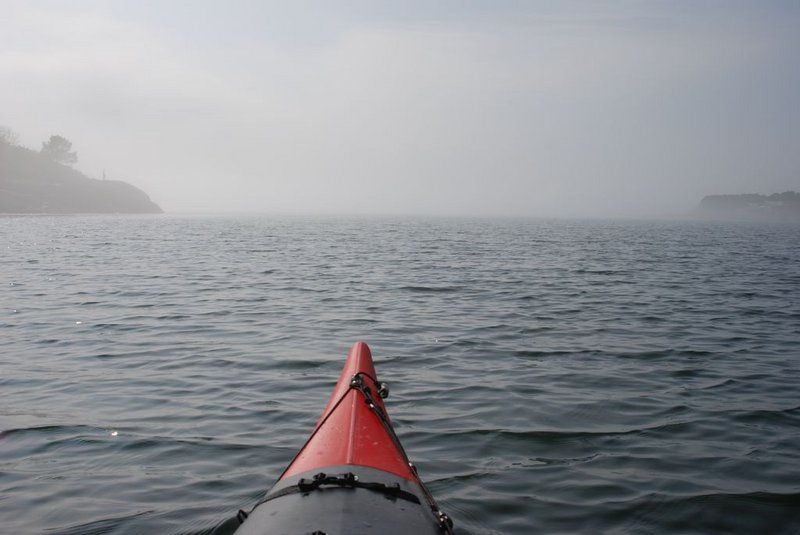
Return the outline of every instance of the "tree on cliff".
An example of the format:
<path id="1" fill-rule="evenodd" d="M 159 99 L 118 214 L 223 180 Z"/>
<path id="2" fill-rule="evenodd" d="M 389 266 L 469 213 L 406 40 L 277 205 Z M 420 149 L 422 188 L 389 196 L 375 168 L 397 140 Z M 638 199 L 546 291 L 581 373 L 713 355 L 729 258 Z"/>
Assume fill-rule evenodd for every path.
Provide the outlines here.
<path id="1" fill-rule="evenodd" d="M 19 140 L 19 136 L 17 132 L 16 132 L 10 128 L 4 126 L 0 126 L 0 144 L 4 144 L 12 146 L 16 146 Z"/>
<path id="2" fill-rule="evenodd" d="M 52 135 L 48 141 L 42 144 L 41 154 L 56 162 L 71 166 L 77 162 L 78 158 L 76 152 L 72 152 L 72 143 L 62 136 L 56 135 Z"/>

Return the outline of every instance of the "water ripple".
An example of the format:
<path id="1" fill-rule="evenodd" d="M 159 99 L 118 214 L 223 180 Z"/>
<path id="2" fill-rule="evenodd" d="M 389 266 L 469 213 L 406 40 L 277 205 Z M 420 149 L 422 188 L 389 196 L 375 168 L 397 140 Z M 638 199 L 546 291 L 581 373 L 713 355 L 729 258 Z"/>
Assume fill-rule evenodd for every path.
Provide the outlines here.
<path id="1" fill-rule="evenodd" d="M 232 534 L 236 512 L 256 502 L 306 439 L 325 404 L 349 345 L 362 338 L 372 344 L 380 377 L 390 383 L 389 412 L 406 449 L 461 534 L 598 533 L 800 533 L 799 369 L 796 364 L 800 311 L 800 243 L 796 226 L 637 222 L 367 218 L 220 218 L 82 216 L 4 218 L 0 227 L 0 350 L 3 356 L 0 414 L 0 516 L 8 533 L 109 533 Z"/>

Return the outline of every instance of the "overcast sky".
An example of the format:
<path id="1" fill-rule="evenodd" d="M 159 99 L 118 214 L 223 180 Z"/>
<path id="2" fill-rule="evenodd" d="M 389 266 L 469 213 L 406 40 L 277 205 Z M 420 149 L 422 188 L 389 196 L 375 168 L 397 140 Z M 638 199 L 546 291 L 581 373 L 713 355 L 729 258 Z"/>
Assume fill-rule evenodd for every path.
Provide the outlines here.
<path id="1" fill-rule="evenodd" d="M 434 1 L 137 1 L 60 1 L 0 0 L 0 124 L 19 132 L 21 144 L 37 149 L 53 133 L 69 138 L 80 159 L 76 167 L 90 176 L 123 179 L 142 188 L 167 211 L 562 216 L 663 216 L 690 210 L 705 194 L 800 190 L 800 1 Z"/>

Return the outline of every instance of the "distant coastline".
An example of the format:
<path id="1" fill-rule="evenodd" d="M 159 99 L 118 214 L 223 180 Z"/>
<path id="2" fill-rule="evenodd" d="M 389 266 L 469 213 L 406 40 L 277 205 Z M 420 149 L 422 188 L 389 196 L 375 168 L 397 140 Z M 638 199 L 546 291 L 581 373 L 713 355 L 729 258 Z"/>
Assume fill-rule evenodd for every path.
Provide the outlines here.
<path id="1" fill-rule="evenodd" d="M 768 195 L 752 194 L 728 195 L 711 195 L 704 197 L 693 213 L 694 216 L 704 219 L 725 220 L 768 221 L 800 221 L 800 193 L 792 191 Z"/>
<path id="2" fill-rule="evenodd" d="M 122 181 L 93 179 L 67 166 L 52 160 L 42 154 L 23 147 L 0 142 L 0 214 L 64 214 L 87 213 L 163 213 L 162 209 L 148 197 L 146 193 L 132 185 Z"/>

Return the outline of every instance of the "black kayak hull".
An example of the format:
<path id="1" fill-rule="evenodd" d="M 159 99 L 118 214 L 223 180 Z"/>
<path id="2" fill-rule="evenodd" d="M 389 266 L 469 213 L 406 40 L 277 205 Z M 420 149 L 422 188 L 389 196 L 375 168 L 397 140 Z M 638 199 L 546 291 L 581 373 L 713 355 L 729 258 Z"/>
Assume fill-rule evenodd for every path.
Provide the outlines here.
<path id="1" fill-rule="evenodd" d="M 312 471 L 279 481 L 255 508 L 235 535 L 366 535 L 379 533 L 383 535 L 440 535 L 445 532 L 430 507 L 423 489 L 416 483 L 377 469 L 351 465 L 339 465 L 325 468 L 322 472 Z M 357 482 L 366 486 L 349 486 L 346 481 L 324 485 L 311 489 L 314 484 L 314 477 L 321 473 L 325 479 L 349 479 L 346 474 L 353 474 Z M 308 487 L 297 487 L 302 480 Z M 303 492 L 302 488 L 308 488 L 308 492 Z"/>

